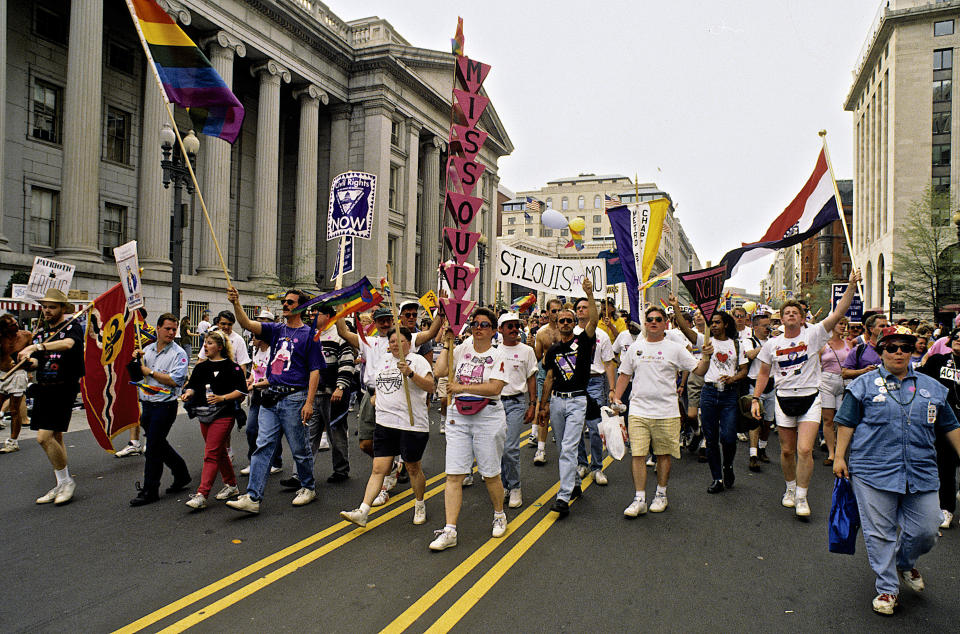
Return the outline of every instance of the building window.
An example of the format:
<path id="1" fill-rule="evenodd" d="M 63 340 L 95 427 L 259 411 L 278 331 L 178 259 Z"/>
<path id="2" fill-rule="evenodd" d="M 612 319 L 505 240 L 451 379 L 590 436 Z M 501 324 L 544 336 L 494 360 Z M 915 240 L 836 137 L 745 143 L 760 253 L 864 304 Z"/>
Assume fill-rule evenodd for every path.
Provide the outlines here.
<path id="1" fill-rule="evenodd" d="M 516 220 L 516 218 L 512 216 L 508 218 L 508 225 L 514 225 Z"/>
<path id="2" fill-rule="evenodd" d="M 585 197 L 581 195 L 581 196 L 578 197 L 578 209 L 582 210 L 583 209 L 585 208 Z"/>
<path id="3" fill-rule="evenodd" d="M 103 212 L 102 229 L 102 253 L 104 258 L 113 259 L 113 249 L 125 242 L 127 207 L 111 203 L 105 203 Z"/>
<path id="4" fill-rule="evenodd" d="M 938 21 L 934 23 L 934 36 L 941 36 L 952 35 L 954 32 L 954 24 L 953 20 L 946 20 L 944 21 Z"/>
<path id="5" fill-rule="evenodd" d="M 933 166 L 950 166 L 950 144 L 932 144 L 933 156 Z"/>
<path id="6" fill-rule="evenodd" d="M 396 264 L 399 258 L 397 250 L 399 243 L 398 237 L 394 236 L 390 236 L 388 239 L 388 246 L 387 263 L 395 273 L 396 269 Z"/>
<path id="7" fill-rule="evenodd" d="M 525 218 L 525 224 L 529 225 L 532 224 L 533 221 L 532 216 L 530 216 Z"/>
<path id="8" fill-rule="evenodd" d="M 593 205 L 594 209 L 598 209 L 602 208 L 602 205 L 601 196 L 597 195 L 595 195 Z"/>
<path id="9" fill-rule="evenodd" d="M 56 232 L 56 223 L 58 214 L 59 198 L 59 192 L 38 187 L 31 187 L 31 212 L 32 246 L 52 248 L 55 246 L 54 240 Z"/>
<path id="10" fill-rule="evenodd" d="M 129 75 L 134 75 L 134 67 L 137 57 L 132 48 L 120 44 L 112 40 L 108 42 L 106 54 L 106 63 L 108 67 L 115 69 Z"/>
<path id="11" fill-rule="evenodd" d="M 602 218 L 602 216 L 600 215 L 594 215 L 593 218 L 593 222 L 596 223 L 600 223 Z"/>
<path id="12" fill-rule="evenodd" d="M 545 237 L 552 237 L 553 233 L 553 230 L 548 228 L 544 228 L 542 231 L 542 235 Z"/>
<path id="13" fill-rule="evenodd" d="M 935 193 L 941 194 L 945 194 L 949 192 L 949 177 L 945 176 L 938 177 L 933 177 L 932 182 L 933 188 Z"/>
<path id="14" fill-rule="evenodd" d="M 569 209 L 569 205 L 568 198 L 566 197 L 562 197 L 561 204 L 561 209 L 563 210 L 567 210 Z"/>
<path id="15" fill-rule="evenodd" d="M 42 0 L 34 4 L 33 27 L 35 33 L 43 38 L 66 46 L 69 32 L 68 12 L 66 0 Z"/>
<path id="16" fill-rule="evenodd" d="M 933 102 L 951 102 L 952 84 L 951 80 L 938 80 L 933 82 Z"/>
<path id="17" fill-rule="evenodd" d="M 397 166 L 391 166 L 390 173 L 388 199 L 388 207 L 392 210 L 399 210 L 398 204 L 399 200 L 400 172 L 400 168 Z"/>
<path id="18" fill-rule="evenodd" d="M 533 229 L 526 229 L 524 233 L 528 236 L 533 236 Z"/>
<path id="19" fill-rule="evenodd" d="M 515 229 L 510 229 L 506 232 L 508 236 L 512 236 L 516 233 Z"/>
<path id="20" fill-rule="evenodd" d="M 105 156 L 107 160 L 125 164 L 129 162 L 129 153 L 130 125 L 131 115 L 121 110 L 108 106 L 106 116 L 106 139 Z"/>
<path id="21" fill-rule="evenodd" d="M 561 230 L 561 236 L 566 237 L 569 235 L 569 230 L 565 228 Z"/>
<path id="22" fill-rule="evenodd" d="M 546 200 L 546 208 L 548 209 L 552 209 L 553 201 L 552 203 L 552 198 L 548 197 Z"/>
<path id="23" fill-rule="evenodd" d="M 850 262 L 843 262 L 841 265 L 841 276 L 845 279 L 849 279 L 850 273 Z"/>
<path id="24" fill-rule="evenodd" d="M 594 227 L 596 228 L 593 228 L 593 234 L 594 236 L 598 236 L 601 235 L 602 229 L 598 227 Z"/>
<path id="25" fill-rule="evenodd" d="M 952 69 L 952 49 L 940 49 L 933 52 L 933 70 L 947 70 Z"/>
<path id="26" fill-rule="evenodd" d="M 947 134 L 951 133 L 951 112 L 947 111 L 945 112 L 934 112 L 932 116 L 933 128 L 932 130 L 933 134 Z"/>
<path id="27" fill-rule="evenodd" d="M 191 329 L 195 331 L 197 326 L 203 318 L 203 313 L 209 309 L 209 304 L 205 302 L 187 300 L 187 315 L 189 318 Z M 198 335 L 194 337 L 191 337 L 192 347 L 194 351 L 198 351 L 203 342 L 202 336 Z"/>
<path id="28" fill-rule="evenodd" d="M 62 88 L 39 79 L 33 79 L 31 136 L 38 139 L 55 143 L 61 143 L 62 115 Z"/>
<path id="29" fill-rule="evenodd" d="M 392 121 L 391 126 L 391 144 L 396 147 L 401 147 L 401 130 L 402 124 L 398 121 Z"/>

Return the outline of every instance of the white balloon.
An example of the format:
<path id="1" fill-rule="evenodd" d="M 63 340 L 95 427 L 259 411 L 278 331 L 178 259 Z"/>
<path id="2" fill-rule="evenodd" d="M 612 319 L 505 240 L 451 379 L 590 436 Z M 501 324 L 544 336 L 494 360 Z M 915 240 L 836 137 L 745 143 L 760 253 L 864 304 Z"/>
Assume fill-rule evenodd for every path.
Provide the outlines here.
<path id="1" fill-rule="evenodd" d="M 541 223 L 551 229 L 565 229 L 569 226 L 566 217 L 559 212 L 553 209 L 548 209 L 541 214 Z"/>

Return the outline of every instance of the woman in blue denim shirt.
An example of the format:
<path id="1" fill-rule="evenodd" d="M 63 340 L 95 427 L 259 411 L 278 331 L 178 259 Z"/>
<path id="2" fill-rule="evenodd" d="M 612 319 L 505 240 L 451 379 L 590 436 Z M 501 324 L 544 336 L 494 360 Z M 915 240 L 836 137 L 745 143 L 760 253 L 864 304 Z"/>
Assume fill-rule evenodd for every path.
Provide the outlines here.
<path id="1" fill-rule="evenodd" d="M 877 597 L 873 600 L 873 611 L 890 616 L 898 603 L 900 582 L 915 591 L 924 590 L 924 580 L 915 566 L 918 558 L 932 549 L 936 542 L 941 518 L 938 496 L 939 485 L 935 441 L 936 432 L 944 433 L 956 450 L 960 452 L 960 425 L 947 401 L 947 389 L 936 380 L 914 372 L 909 363 L 917 338 L 904 327 L 885 328 L 877 345 L 883 365 L 855 379 L 846 390 L 843 402 L 834 419 L 839 425 L 834 472 L 837 477 L 850 478 L 857 500 L 869 563 L 876 576 Z"/>

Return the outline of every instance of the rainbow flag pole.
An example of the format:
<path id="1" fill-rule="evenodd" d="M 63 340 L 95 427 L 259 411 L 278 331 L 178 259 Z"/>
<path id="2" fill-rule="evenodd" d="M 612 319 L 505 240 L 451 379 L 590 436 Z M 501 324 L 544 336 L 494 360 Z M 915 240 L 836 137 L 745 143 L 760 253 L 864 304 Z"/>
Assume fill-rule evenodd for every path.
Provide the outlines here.
<path id="1" fill-rule="evenodd" d="M 171 126 L 176 136 L 178 144 L 184 157 L 188 155 L 180 132 L 174 117 L 170 99 L 158 70 L 147 39 L 142 26 L 147 25 L 159 45 L 173 43 L 179 48 L 187 48 L 187 44 L 194 44 L 179 28 L 173 20 L 152 0 L 125 0 L 128 9 L 148 62 L 148 66 L 159 86 Z M 209 213 L 207 209 L 192 165 L 188 159 L 184 161 L 194 185 L 196 195 L 212 237 L 228 286 L 233 286 Z M 135 1 L 144 15 L 142 17 L 134 5 Z"/>

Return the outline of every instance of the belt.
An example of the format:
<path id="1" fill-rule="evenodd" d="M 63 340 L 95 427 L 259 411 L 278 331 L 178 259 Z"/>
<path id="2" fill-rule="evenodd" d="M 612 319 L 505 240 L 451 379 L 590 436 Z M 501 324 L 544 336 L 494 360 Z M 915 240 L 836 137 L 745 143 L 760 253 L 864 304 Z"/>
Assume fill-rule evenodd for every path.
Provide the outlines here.
<path id="1" fill-rule="evenodd" d="M 518 394 L 502 396 L 501 397 L 502 400 L 521 400 L 522 396 L 523 397 L 527 395 L 524 393 L 518 393 Z"/>
<path id="2" fill-rule="evenodd" d="M 557 391 L 553 391 L 553 395 L 560 398 L 573 398 L 587 395 L 587 392 L 584 390 L 575 390 L 577 391 L 565 392 Z"/>

